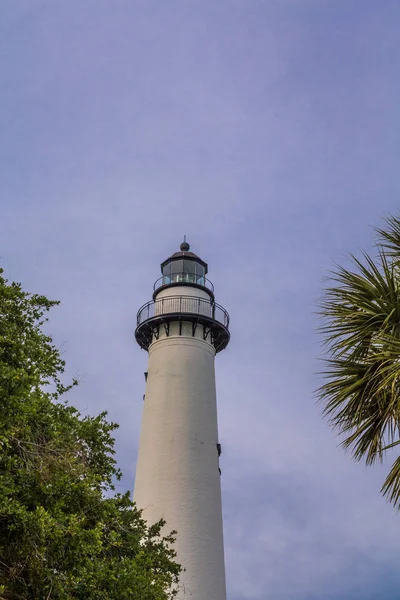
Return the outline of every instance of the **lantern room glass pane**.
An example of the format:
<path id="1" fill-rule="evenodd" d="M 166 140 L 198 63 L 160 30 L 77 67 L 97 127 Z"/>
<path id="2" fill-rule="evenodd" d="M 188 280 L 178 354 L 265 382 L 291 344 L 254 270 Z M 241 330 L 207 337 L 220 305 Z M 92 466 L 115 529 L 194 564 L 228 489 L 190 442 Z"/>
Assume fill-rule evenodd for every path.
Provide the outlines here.
<path id="1" fill-rule="evenodd" d="M 196 270 L 196 262 L 192 260 L 183 260 L 183 272 L 186 273 L 194 275 Z"/>
<path id="2" fill-rule="evenodd" d="M 194 283 L 195 281 L 195 267 L 196 263 L 194 261 L 190 260 L 183 260 L 183 264 L 182 281 L 188 283 Z"/>
<path id="3" fill-rule="evenodd" d="M 171 283 L 171 263 L 167 263 L 162 269 L 162 276 L 163 274 L 162 283 L 163 285 L 167 285 L 167 284 Z"/>
<path id="4" fill-rule="evenodd" d="M 199 263 L 196 263 L 196 283 L 201 285 L 205 285 L 205 270 L 204 266 Z"/>
<path id="5" fill-rule="evenodd" d="M 171 262 L 171 281 L 174 282 L 178 282 L 182 280 L 181 278 L 181 274 L 183 269 L 183 261 L 181 260 L 175 260 Z"/>
<path id="6" fill-rule="evenodd" d="M 171 263 L 168 263 L 163 267 L 162 272 L 163 275 L 170 275 L 171 273 Z"/>

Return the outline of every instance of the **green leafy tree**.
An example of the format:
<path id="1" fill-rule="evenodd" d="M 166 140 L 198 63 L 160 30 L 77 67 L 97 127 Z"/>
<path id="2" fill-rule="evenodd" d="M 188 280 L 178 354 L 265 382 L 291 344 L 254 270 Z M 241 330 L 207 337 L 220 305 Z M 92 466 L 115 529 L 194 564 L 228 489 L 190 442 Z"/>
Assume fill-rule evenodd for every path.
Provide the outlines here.
<path id="1" fill-rule="evenodd" d="M 324 413 L 339 433 L 344 434 L 343 447 L 350 450 L 356 460 L 364 459 L 369 466 L 378 460 L 382 462 L 387 451 L 400 443 L 400 220 L 390 215 L 382 229 L 375 229 L 378 235 L 377 254 L 376 259 L 365 253 L 360 261 L 351 256 L 352 267 L 346 268 L 340 266 L 332 273 L 321 304 L 322 330 L 326 352 L 326 381 L 317 392 L 323 405 Z M 396 507 L 400 508 L 400 457 L 395 460 L 383 485 L 381 491 Z"/>
<path id="2" fill-rule="evenodd" d="M 96 417 L 82 417 L 76 409 L 60 399 L 76 381 L 66 388 L 60 380 L 65 365 L 50 338 L 43 331 L 46 314 L 55 303 L 42 296 L 27 294 L 18 283 L 10 283 L 2 277 L 0 270 L 0 597 L 11 600 L 81 600 L 165 600 L 174 597 L 180 568 L 174 561 L 173 537 L 161 535 L 162 522 L 148 528 L 127 495 L 115 494 L 113 484 L 121 476 L 114 458 L 114 442 L 112 434 L 117 425 L 107 422 L 105 412 Z"/>

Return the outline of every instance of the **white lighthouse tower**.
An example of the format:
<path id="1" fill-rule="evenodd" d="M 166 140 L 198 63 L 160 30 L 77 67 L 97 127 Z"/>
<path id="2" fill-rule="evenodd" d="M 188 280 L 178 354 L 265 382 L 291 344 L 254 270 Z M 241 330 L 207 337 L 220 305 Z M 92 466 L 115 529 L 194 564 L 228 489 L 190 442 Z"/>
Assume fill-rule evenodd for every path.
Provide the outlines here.
<path id="1" fill-rule="evenodd" d="M 206 278 L 207 264 L 191 251 L 185 239 L 178 251 L 161 264 L 161 276 L 154 285 L 153 299 L 138 311 L 135 335 L 138 344 L 149 352 L 147 379 L 134 492 L 134 500 L 143 511 L 143 517 L 151 524 L 162 518 L 166 520 L 166 531 L 177 530 L 177 561 L 185 570 L 182 574 L 178 600 L 226 600 L 219 458 L 221 448 L 218 438 L 214 359 L 216 354 L 227 346 L 230 339 L 228 312 L 215 302 L 213 284 Z"/>

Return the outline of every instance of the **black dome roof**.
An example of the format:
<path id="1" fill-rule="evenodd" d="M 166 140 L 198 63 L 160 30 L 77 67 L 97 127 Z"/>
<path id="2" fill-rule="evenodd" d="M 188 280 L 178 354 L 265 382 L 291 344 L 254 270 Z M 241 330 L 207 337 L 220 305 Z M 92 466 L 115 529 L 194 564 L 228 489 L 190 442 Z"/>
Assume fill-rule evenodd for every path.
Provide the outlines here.
<path id="1" fill-rule="evenodd" d="M 192 260 L 197 262 L 201 264 L 205 269 L 206 274 L 208 270 L 208 264 L 202 260 L 199 256 L 194 253 L 190 251 L 190 247 L 188 243 L 187 243 L 185 238 L 184 242 L 180 245 L 180 251 L 176 252 L 160 264 L 162 270 L 169 262 L 181 259 Z"/>

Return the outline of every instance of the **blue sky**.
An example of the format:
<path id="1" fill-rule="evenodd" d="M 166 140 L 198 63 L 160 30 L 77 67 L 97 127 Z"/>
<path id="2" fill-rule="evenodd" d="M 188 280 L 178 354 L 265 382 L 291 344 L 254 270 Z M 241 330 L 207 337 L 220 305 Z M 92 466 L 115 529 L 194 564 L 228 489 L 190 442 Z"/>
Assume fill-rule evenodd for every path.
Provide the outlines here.
<path id="1" fill-rule="evenodd" d="M 0 231 L 2 264 L 8 277 L 63 303 L 52 314 L 49 328 L 68 365 L 68 374 L 83 380 L 70 398 L 83 412 L 93 414 L 106 409 L 121 426 L 117 435 L 117 459 L 124 473 L 122 490 L 133 486 L 147 356 L 133 341 L 136 310 L 151 297 L 152 284 L 159 274 L 159 263 L 176 249 L 185 233 L 195 252 L 208 262 L 218 301 L 231 312 L 232 344 L 216 358 L 228 592 L 228 600 L 394 600 L 400 596 L 398 515 L 378 494 L 387 466 L 367 470 L 337 448 L 339 441 L 322 419 L 314 398 L 320 354 L 315 308 L 327 271 L 349 253 L 374 246 L 371 225 L 380 224 L 385 213 L 398 211 L 399 183 L 398 175 L 400 82 L 399 0 L 129 0 L 2 0 L 0 7 Z"/>

